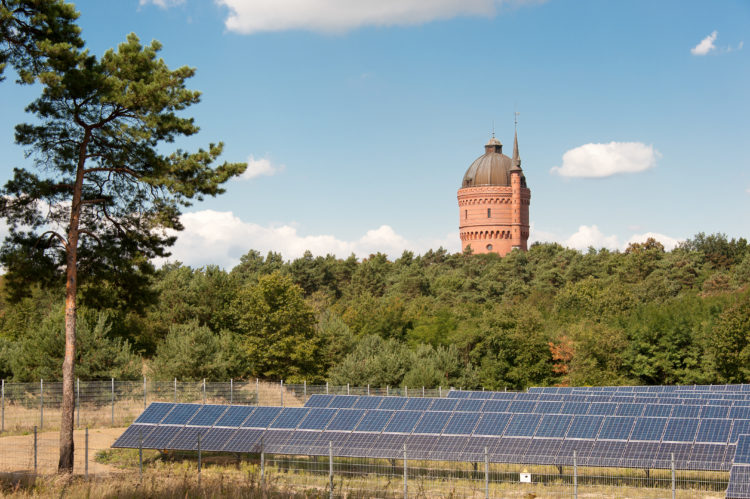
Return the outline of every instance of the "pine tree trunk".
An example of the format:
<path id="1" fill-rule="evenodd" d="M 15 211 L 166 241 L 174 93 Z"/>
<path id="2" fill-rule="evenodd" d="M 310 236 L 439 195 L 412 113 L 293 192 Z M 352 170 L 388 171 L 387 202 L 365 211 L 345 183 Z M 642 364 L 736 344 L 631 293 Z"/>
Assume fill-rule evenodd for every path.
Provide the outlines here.
<path id="1" fill-rule="evenodd" d="M 66 251 L 66 290 L 65 313 L 65 352 L 62 369 L 63 373 L 60 439 L 60 453 L 58 467 L 58 473 L 72 473 L 74 462 L 74 422 L 75 404 L 74 391 L 76 336 L 77 293 L 77 251 L 83 187 L 84 171 L 87 147 L 90 137 L 90 130 L 86 130 L 79 151 L 78 165 L 71 203 L 71 212 Z"/>

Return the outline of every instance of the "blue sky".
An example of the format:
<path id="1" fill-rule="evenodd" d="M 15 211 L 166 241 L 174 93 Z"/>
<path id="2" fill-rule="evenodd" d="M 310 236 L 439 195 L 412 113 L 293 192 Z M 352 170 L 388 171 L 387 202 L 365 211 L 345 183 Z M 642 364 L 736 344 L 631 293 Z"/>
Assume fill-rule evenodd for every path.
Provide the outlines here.
<path id="1" fill-rule="evenodd" d="M 420 253 L 441 245 L 454 252 L 460 248 L 456 192 L 466 168 L 482 151 L 494 125 L 497 136 L 511 151 L 515 108 L 520 112 L 518 130 L 523 166 L 531 192 L 532 240 L 557 241 L 568 246 L 621 248 L 652 233 L 669 246 L 698 232 L 723 232 L 732 237 L 750 237 L 750 46 L 750 4 L 745 0 L 696 1 L 514 0 L 162 0 L 76 1 L 87 46 L 97 55 L 121 42 L 129 32 L 164 43 L 162 55 L 170 66 L 191 65 L 198 69 L 190 87 L 203 91 L 202 103 L 189 110 L 203 131 L 177 145 L 192 149 L 220 139 L 226 143 L 224 160 L 251 162 L 247 177 L 229 182 L 226 195 L 194 205 L 184 217 L 186 228 L 173 251 L 175 258 L 192 265 L 219 264 L 230 267 L 249 249 L 278 251 L 290 259 L 310 248 L 315 254 L 365 255 L 378 250 L 397 257 L 405 248 Z M 0 88 L 0 181 L 6 181 L 13 167 L 26 165 L 21 148 L 13 144 L 13 125 L 26 119 L 22 109 L 39 90 L 13 85 L 10 77 Z"/>

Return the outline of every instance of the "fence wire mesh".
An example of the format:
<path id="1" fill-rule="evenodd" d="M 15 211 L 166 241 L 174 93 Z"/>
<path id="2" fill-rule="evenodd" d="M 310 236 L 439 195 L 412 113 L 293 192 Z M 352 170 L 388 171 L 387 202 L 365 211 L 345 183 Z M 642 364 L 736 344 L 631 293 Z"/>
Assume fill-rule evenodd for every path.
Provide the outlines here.
<path id="1" fill-rule="evenodd" d="M 185 452 L 110 448 L 112 444 L 151 401 L 168 402 L 300 406 L 313 394 L 406 395 L 413 397 L 437 397 L 446 394 L 445 389 L 387 388 L 271 383 L 259 381 L 196 382 L 134 381 L 77 381 L 76 386 L 75 474 L 86 477 L 79 495 L 118 495 L 118 491 L 131 490 L 137 495 L 221 495 L 253 497 L 266 493 L 287 496 L 295 494 L 317 497 L 433 497 L 437 498 L 540 497 L 724 498 L 730 473 L 700 469 L 673 469 L 669 460 L 655 464 L 657 468 L 644 469 L 642 462 L 621 460 L 613 467 L 564 466 L 490 462 L 476 455 L 477 462 L 466 462 L 466 455 L 444 456 L 442 461 L 419 460 L 417 450 L 407 449 L 407 456 L 394 459 L 298 455 L 290 448 L 288 454 L 253 454 L 207 453 Z M 61 383 L 3 383 L 0 443 L 0 478 L 16 484 L 35 482 L 35 490 L 53 492 L 59 453 Z M 350 455 L 367 455 L 367 449 L 350 449 Z M 535 461 L 555 463 L 554 457 L 539 456 Z"/>

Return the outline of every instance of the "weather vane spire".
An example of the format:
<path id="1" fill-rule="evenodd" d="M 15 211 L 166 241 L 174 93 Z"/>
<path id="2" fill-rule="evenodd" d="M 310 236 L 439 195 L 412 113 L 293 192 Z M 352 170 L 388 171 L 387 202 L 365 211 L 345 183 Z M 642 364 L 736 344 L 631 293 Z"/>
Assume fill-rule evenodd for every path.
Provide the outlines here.
<path id="1" fill-rule="evenodd" d="M 518 116 L 521 114 L 517 111 L 514 111 L 514 125 L 516 130 L 517 130 L 518 120 Z"/>
<path id="2" fill-rule="evenodd" d="M 495 138 L 495 129 L 494 120 L 492 120 L 492 138 Z"/>

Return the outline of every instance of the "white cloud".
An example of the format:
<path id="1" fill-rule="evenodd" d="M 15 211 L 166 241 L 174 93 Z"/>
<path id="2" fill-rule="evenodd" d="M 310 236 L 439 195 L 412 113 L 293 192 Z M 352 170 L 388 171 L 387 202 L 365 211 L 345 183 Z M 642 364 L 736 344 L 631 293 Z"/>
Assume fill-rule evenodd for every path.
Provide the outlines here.
<path id="1" fill-rule="evenodd" d="M 405 249 L 420 253 L 442 246 L 452 252 L 460 252 L 460 241 L 457 233 L 447 234 L 444 238 L 425 240 L 410 240 L 398 234 L 389 225 L 383 225 L 376 229 L 369 230 L 360 238 L 350 241 L 343 240 L 331 235 L 301 235 L 295 226 L 287 225 L 266 227 L 242 220 L 231 212 L 221 212 L 210 209 L 183 214 L 181 220 L 186 229 L 176 234 L 178 238 L 175 246 L 171 248 L 172 255 L 169 260 L 176 260 L 192 266 L 216 264 L 229 269 L 239 262 L 240 257 L 253 248 L 265 255 L 269 251 L 279 252 L 287 259 L 300 257 L 308 249 L 315 255 L 333 254 L 343 259 L 353 253 L 359 257 L 365 257 L 371 253 L 382 252 L 393 258 L 399 257 Z"/>
<path id="2" fill-rule="evenodd" d="M 244 173 L 239 177 L 242 179 L 249 180 L 261 176 L 271 176 L 284 170 L 286 166 L 282 165 L 275 165 L 266 157 L 256 159 L 253 155 L 249 155 L 247 162 L 247 168 Z"/>
<path id="3" fill-rule="evenodd" d="M 538 0 L 343 0 L 216 0 L 219 4 L 227 7 L 229 11 L 225 24 L 228 30 L 245 34 L 296 29 L 330 33 L 343 32 L 363 26 L 415 25 L 441 19 L 447 19 L 459 16 L 480 16 L 489 17 L 495 14 L 498 6 L 504 4 L 538 3 Z"/>
<path id="4" fill-rule="evenodd" d="M 562 245 L 579 250 L 584 250 L 590 247 L 599 248 L 617 249 L 620 247 L 617 236 L 613 235 L 608 236 L 604 235 L 596 225 L 589 226 L 581 225 L 577 232 L 568 237 Z"/>
<path id="5" fill-rule="evenodd" d="M 138 5 L 144 6 L 142 5 L 153 4 L 164 9 L 178 5 L 184 3 L 184 0 L 140 0 Z"/>
<path id="6" fill-rule="evenodd" d="M 681 240 L 664 234 L 649 232 L 633 234 L 622 243 L 618 235 L 606 235 L 595 225 L 581 225 L 576 232 L 569 236 L 561 236 L 555 233 L 536 230 L 532 222 L 529 242 L 557 242 L 566 247 L 584 251 L 590 247 L 598 249 L 604 248 L 623 251 L 632 243 L 643 243 L 649 238 L 653 238 L 660 242 L 667 251 L 674 249 Z"/>
<path id="7" fill-rule="evenodd" d="M 567 177 L 606 177 L 622 173 L 634 173 L 643 171 L 655 166 L 657 159 L 662 156 L 654 147 L 638 142 L 611 142 L 606 144 L 596 143 L 589 143 L 570 150 L 564 153 L 562 166 L 552 168 L 550 172 Z"/>
<path id="8" fill-rule="evenodd" d="M 718 34 L 716 30 L 709 35 L 703 39 L 694 47 L 690 50 L 691 54 L 701 56 L 705 55 L 712 51 L 716 50 L 716 46 L 714 44 Z"/>
<path id="9" fill-rule="evenodd" d="M 635 234 L 628 239 L 625 244 L 625 248 L 632 243 L 644 243 L 647 239 L 652 238 L 660 242 L 664 246 L 665 250 L 670 251 L 676 247 L 681 241 L 681 240 L 663 234 L 651 232 L 647 232 L 642 234 Z"/>

